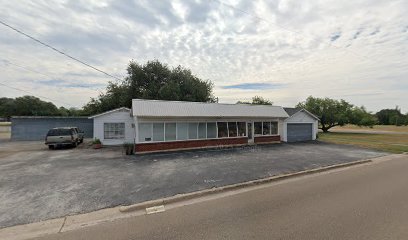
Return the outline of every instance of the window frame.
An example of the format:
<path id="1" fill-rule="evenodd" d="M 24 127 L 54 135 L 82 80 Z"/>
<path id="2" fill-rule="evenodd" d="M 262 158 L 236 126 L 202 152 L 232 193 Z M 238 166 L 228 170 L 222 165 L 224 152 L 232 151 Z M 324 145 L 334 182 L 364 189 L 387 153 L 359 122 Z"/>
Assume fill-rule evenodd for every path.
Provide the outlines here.
<path id="1" fill-rule="evenodd" d="M 125 122 L 103 122 L 103 135 L 104 139 L 109 140 L 121 140 L 126 138 L 126 126 Z M 118 130 L 114 129 L 113 131 L 112 128 L 107 131 L 106 128 L 106 126 L 109 124 L 114 124 L 119 126 L 123 126 L 123 129 L 118 128 Z M 115 132 L 113 133 L 118 132 L 120 131 L 123 130 L 123 136 L 122 134 L 118 135 L 120 137 L 111 137 L 110 135 L 108 138 L 106 132 L 111 132 L 109 133 Z"/>

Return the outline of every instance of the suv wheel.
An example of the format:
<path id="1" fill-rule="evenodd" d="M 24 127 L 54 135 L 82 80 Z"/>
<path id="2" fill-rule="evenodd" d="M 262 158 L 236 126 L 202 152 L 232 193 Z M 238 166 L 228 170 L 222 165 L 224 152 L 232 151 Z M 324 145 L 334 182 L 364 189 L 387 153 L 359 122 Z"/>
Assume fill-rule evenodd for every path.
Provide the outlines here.
<path id="1" fill-rule="evenodd" d="M 48 145 L 49 150 L 53 150 L 54 148 L 54 146 L 52 145 Z"/>
<path id="2" fill-rule="evenodd" d="M 78 143 L 77 142 L 73 142 L 75 143 L 72 143 L 72 147 L 75 147 L 73 148 L 77 147 Z"/>

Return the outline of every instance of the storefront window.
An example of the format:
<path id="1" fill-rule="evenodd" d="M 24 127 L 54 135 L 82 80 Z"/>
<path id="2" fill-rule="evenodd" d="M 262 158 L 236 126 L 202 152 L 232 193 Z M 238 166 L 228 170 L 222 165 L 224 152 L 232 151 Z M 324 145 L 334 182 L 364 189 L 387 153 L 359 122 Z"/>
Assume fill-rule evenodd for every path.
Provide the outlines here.
<path id="1" fill-rule="evenodd" d="M 188 138 L 188 123 L 177 123 L 177 140 L 187 140 Z"/>
<path id="2" fill-rule="evenodd" d="M 254 134 L 257 135 L 262 135 L 262 122 L 254 122 Z"/>
<path id="3" fill-rule="evenodd" d="M 176 140 L 176 123 L 166 123 L 165 126 L 165 141 L 172 141 Z"/>
<path id="4" fill-rule="evenodd" d="M 201 139 L 205 139 L 206 137 L 206 123 L 204 122 L 202 122 L 198 124 L 198 138 Z"/>
<path id="5" fill-rule="evenodd" d="M 164 123 L 153 123 L 153 141 L 164 141 Z"/>
<path id="6" fill-rule="evenodd" d="M 208 122 L 207 125 L 207 137 L 208 139 L 217 138 L 217 130 L 216 123 L 214 122 Z"/>
<path id="7" fill-rule="evenodd" d="M 274 135 L 278 134 L 278 123 L 276 122 L 271 122 L 271 134 Z"/>
<path id="8" fill-rule="evenodd" d="M 228 137 L 228 131 L 227 122 L 217 122 L 218 132 L 218 138 L 224 138 Z"/>
<path id="9" fill-rule="evenodd" d="M 263 122 L 263 126 L 262 135 L 270 135 L 270 122 Z"/>
<path id="10" fill-rule="evenodd" d="M 246 123 L 244 122 L 238 122 L 238 135 L 241 136 L 246 136 Z"/>
<path id="11" fill-rule="evenodd" d="M 227 136 L 232 137 L 237 137 L 237 123 L 235 122 L 228 122 L 228 133 L 229 135 Z"/>
<path id="12" fill-rule="evenodd" d="M 188 139 L 197 139 L 197 137 L 198 123 L 188 123 Z"/>
<path id="13" fill-rule="evenodd" d="M 152 141 L 152 123 L 140 123 L 139 126 L 139 141 L 142 142 Z"/>

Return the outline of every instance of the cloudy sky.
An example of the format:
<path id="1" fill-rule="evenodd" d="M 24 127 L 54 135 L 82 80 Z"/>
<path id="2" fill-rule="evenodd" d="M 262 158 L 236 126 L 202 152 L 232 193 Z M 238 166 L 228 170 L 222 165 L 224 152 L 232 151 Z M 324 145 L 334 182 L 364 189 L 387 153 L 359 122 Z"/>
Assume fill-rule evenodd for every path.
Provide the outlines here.
<path id="1" fill-rule="evenodd" d="M 408 113 L 408 0 L 356 0 L 352 1 L 322 0 L 146 0 L 17 1 L 0 0 L 0 20 L 110 74 L 120 78 L 124 77 L 127 64 L 132 60 L 142 63 L 155 58 L 171 66 L 181 65 L 192 70 L 199 78 L 212 80 L 215 85 L 215 94 L 221 102 L 233 103 L 239 100 L 248 100 L 255 95 L 260 95 L 273 101 L 276 105 L 291 106 L 311 95 L 319 97 L 343 98 L 357 105 L 364 105 L 371 111 L 398 106 Z M 80 107 L 105 88 L 107 82 L 113 79 L 84 66 L 33 41 L 0 24 L 0 83 L 52 100 L 57 106 Z M 17 97 L 28 93 L 0 85 L 0 97 Z"/>

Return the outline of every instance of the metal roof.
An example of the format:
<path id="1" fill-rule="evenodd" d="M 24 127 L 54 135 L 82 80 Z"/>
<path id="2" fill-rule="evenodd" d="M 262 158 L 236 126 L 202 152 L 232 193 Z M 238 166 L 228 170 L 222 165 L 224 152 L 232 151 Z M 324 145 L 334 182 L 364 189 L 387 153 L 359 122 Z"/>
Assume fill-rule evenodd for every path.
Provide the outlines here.
<path id="1" fill-rule="evenodd" d="M 284 109 L 287 113 L 289 116 L 293 116 L 293 115 L 301 110 L 301 108 L 294 108 L 284 107 Z"/>
<path id="2" fill-rule="evenodd" d="M 128 112 L 132 111 L 130 109 L 125 107 L 120 107 L 122 108 L 118 108 L 105 112 L 95 115 L 88 117 L 90 119 L 102 116 L 108 114 L 118 111 L 130 111 Z"/>
<path id="3" fill-rule="evenodd" d="M 287 112 L 287 114 L 291 117 L 299 112 L 304 112 L 317 120 L 321 121 L 320 120 L 316 115 L 315 115 L 303 108 L 290 108 L 284 107 L 286 108 L 282 108 Z"/>
<path id="4" fill-rule="evenodd" d="M 150 100 L 138 99 L 132 99 L 132 112 L 134 116 L 157 117 L 260 117 L 283 118 L 289 117 L 282 107 L 278 106 L 262 105 L 231 104 L 209 103 L 196 102 L 176 101 Z"/>

